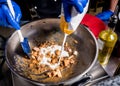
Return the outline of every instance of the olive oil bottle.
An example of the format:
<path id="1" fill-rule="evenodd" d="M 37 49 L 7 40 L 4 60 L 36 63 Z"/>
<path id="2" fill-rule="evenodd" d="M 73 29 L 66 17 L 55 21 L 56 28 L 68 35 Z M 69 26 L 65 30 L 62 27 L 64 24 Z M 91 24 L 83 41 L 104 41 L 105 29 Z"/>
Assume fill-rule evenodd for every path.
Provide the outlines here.
<path id="1" fill-rule="evenodd" d="M 107 65 L 108 62 L 114 47 L 116 43 L 118 38 L 116 33 L 114 32 L 115 26 L 117 22 L 117 16 L 114 14 L 110 19 L 110 20 L 108 24 L 108 28 L 107 29 L 102 31 L 103 32 L 100 32 L 98 39 L 99 52 L 98 59 L 101 65 L 103 66 Z"/>

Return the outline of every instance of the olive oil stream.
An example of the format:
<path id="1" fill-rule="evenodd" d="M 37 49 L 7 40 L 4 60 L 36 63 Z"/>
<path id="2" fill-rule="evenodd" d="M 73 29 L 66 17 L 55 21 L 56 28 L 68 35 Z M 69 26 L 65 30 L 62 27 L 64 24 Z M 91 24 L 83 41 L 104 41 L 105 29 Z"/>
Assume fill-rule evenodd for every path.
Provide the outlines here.
<path id="1" fill-rule="evenodd" d="M 61 48 L 61 52 L 59 60 L 59 64 L 60 62 L 62 53 L 64 49 L 65 41 L 66 43 L 67 36 L 74 32 L 74 30 L 69 30 L 68 28 L 68 24 L 65 20 L 64 16 L 62 15 L 61 14 L 60 23 L 60 28 L 64 33 L 65 34 L 64 37 L 63 42 Z"/>
<path id="2" fill-rule="evenodd" d="M 63 53 L 64 49 L 64 46 L 68 35 L 69 35 L 75 31 L 73 30 L 69 30 L 68 27 L 68 23 L 65 21 L 64 16 L 61 16 L 60 21 L 60 26 L 61 30 L 65 33 L 64 36 L 63 42 L 61 48 L 61 52 L 59 58 L 58 63 L 57 63 L 53 65 L 52 65 L 48 63 L 44 63 L 48 65 L 53 69 L 56 69 L 60 64 L 61 59 L 64 52 Z"/>

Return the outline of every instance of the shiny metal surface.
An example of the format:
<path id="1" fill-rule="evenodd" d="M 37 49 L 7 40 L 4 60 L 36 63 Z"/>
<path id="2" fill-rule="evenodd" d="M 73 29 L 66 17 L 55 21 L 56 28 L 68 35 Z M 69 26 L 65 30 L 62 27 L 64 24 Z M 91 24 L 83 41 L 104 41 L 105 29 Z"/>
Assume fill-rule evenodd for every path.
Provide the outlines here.
<path id="1" fill-rule="evenodd" d="M 103 76 L 107 76 L 106 72 L 104 70 L 97 61 L 95 64 L 87 74 L 90 75 L 91 75 L 91 79 L 89 83 L 85 82 L 87 83 L 84 83 L 81 84 L 81 83 L 77 84 L 76 85 L 76 86 L 79 85 L 83 86 L 83 84 L 86 84 L 84 85 L 87 86 L 92 86 L 99 82 L 108 78 L 108 77 L 103 78 L 105 77 Z M 14 85 L 12 86 L 35 86 L 37 85 L 27 82 L 19 77 L 12 73 L 12 76 Z M 98 79 L 100 80 L 97 80 Z M 96 80 L 96 81 L 95 82 L 95 80 Z M 73 86 L 74 86 L 74 85 L 73 84 Z"/>
<path id="2" fill-rule="evenodd" d="M 63 77 L 62 81 L 61 81 L 56 84 L 62 84 L 64 83 L 65 85 L 70 84 L 77 81 L 91 69 L 95 63 L 97 59 L 98 52 L 97 43 L 95 38 L 91 32 L 86 28 L 82 26 L 79 26 L 79 27 L 73 34 L 69 36 L 67 41 L 75 48 L 80 52 L 78 55 L 78 62 L 74 69 L 74 71 L 72 75 L 71 75 L 69 79 L 66 79 Z M 61 44 L 64 35 L 63 34 L 60 30 L 59 25 L 59 19 L 42 19 L 44 20 L 40 20 L 33 22 L 27 24 L 22 27 L 22 32 L 24 36 L 24 37 L 28 37 L 30 43 L 32 47 L 36 45 L 36 39 L 38 43 L 39 43 L 50 40 L 54 40 Z M 16 69 L 14 69 L 15 63 L 15 59 L 13 58 L 15 54 L 17 54 L 21 56 L 23 55 L 23 53 L 19 44 L 17 33 L 16 31 L 9 39 L 6 48 L 6 60 L 9 67 L 12 71 L 12 72 L 18 76 L 19 76 L 23 79 L 29 81 L 38 85 L 44 85 L 43 83 L 41 84 L 40 82 L 36 82 L 33 80 L 31 80 L 23 76 L 16 71 Z M 73 39 L 77 40 L 78 42 L 78 44 L 74 45 L 73 43 Z M 53 84 L 55 83 L 50 83 Z"/>
<path id="3" fill-rule="evenodd" d="M 112 77 L 119 74 L 120 73 L 116 73 L 119 71 L 120 59 L 119 57 L 117 57 L 111 56 L 109 61 L 107 65 L 102 67 L 104 68 L 104 69 L 109 76 Z"/>

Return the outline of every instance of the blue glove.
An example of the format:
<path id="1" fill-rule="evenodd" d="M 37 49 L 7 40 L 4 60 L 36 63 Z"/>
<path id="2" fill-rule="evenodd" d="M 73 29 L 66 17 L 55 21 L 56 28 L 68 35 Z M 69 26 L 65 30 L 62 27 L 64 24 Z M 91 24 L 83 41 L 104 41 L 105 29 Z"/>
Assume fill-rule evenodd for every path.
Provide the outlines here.
<path id="1" fill-rule="evenodd" d="M 96 15 L 96 17 L 97 17 L 103 21 L 106 22 L 108 22 L 110 18 L 113 14 L 113 12 L 109 10 L 105 11 L 104 11 Z"/>
<path id="2" fill-rule="evenodd" d="M 63 4 L 64 13 L 65 17 L 65 20 L 68 22 L 70 22 L 71 18 L 71 11 L 72 7 L 76 7 L 74 8 L 80 13 L 82 13 L 84 9 L 84 8 L 86 5 L 88 1 L 89 0 L 62 0 Z"/>
<path id="3" fill-rule="evenodd" d="M 14 10 L 15 14 L 15 18 L 14 18 L 9 9 L 7 5 L 7 4 L 6 0 L 0 0 L 0 26 L 7 27 L 11 27 L 16 29 L 20 29 L 19 23 L 22 16 L 20 8 L 16 3 L 12 1 L 12 3 Z"/>

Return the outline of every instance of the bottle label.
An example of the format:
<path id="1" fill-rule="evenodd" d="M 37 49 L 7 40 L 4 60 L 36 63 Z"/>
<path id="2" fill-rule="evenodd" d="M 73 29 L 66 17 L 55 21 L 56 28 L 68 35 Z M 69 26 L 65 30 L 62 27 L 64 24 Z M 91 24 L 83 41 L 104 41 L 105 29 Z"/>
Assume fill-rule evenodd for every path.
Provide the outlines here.
<path id="1" fill-rule="evenodd" d="M 100 39 L 98 37 L 98 47 L 101 51 L 103 48 L 105 43 Z"/>

